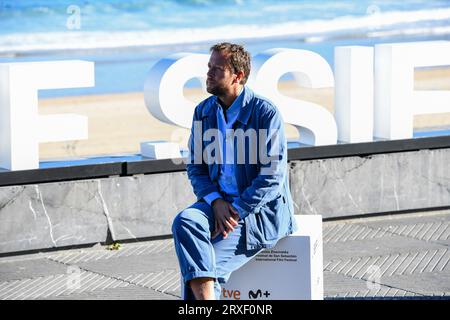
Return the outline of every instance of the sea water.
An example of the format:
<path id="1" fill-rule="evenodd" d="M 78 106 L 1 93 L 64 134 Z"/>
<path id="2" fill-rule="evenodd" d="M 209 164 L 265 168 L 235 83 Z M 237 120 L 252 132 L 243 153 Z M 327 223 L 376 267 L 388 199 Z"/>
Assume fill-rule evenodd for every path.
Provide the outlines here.
<path id="1" fill-rule="evenodd" d="M 372 45 L 385 42 L 444 40 L 450 39 L 450 0 L 369 1 L 365 0 L 324 1 L 308 0 L 295 1 L 281 0 L 120 0 L 0 0 L 0 62 L 84 59 L 96 62 L 96 87 L 55 90 L 41 90 L 38 97 L 48 97 L 142 91 L 145 77 L 153 64 L 158 60 L 173 53 L 184 52 L 208 53 L 210 45 L 226 40 L 245 44 L 252 54 L 275 47 L 298 48 L 316 52 L 325 58 L 333 68 L 334 47 L 338 45 Z M 188 85 L 194 86 L 199 84 L 194 82 Z"/>

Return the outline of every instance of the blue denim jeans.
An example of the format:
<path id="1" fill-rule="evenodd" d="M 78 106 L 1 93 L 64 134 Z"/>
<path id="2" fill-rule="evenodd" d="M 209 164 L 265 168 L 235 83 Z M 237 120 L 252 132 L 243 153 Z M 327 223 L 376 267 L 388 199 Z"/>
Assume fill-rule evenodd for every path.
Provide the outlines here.
<path id="1" fill-rule="evenodd" d="M 185 300 L 195 300 L 194 296 L 187 282 L 194 278 L 205 277 L 215 278 L 215 291 L 216 299 L 220 299 L 221 289 L 221 284 L 226 283 L 232 272 L 236 270 L 250 260 L 250 259 L 261 250 L 246 250 L 246 239 L 245 224 L 243 220 L 239 220 L 238 224 L 225 240 L 221 234 L 212 240 L 211 233 L 214 229 L 214 216 L 212 208 L 205 202 L 198 202 L 179 213 L 174 220 L 172 227 L 176 253 L 178 257 L 181 272 L 184 285 L 182 296 Z"/>

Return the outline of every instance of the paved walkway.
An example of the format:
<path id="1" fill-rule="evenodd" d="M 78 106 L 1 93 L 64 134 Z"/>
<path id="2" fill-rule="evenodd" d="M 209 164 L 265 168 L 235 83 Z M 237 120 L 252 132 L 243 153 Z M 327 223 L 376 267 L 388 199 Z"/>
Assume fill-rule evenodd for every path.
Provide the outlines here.
<path id="1" fill-rule="evenodd" d="M 420 213 L 391 215 L 373 218 L 350 219 L 323 223 L 324 254 L 324 299 L 450 299 L 450 210 Z M 172 239 L 121 244 L 120 250 L 107 250 L 105 246 L 99 245 L 85 249 L 60 250 L 51 252 L 4 257 L 0 258 L 0 299 L 180 299 L 180 279 Z"/>

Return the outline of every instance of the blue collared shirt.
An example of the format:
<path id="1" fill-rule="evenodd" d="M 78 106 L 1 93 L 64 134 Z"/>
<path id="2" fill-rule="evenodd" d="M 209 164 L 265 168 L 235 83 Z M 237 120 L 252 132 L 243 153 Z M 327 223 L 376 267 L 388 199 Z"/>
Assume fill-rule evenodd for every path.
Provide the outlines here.
<path id="1" fill-rule="evenodd" d="M 218 181 L 221 191 L 234 199 L 235 198 L 239 197 L 239 193 L 235 175 L 234 152 L 234 144 L 232 131 L 234 123 L 236 121 L 243 103 L 243 98 L 245 94 L 245 88 L 243 88 L 238 96 L 229 108 L 225 111 L 226 115 L 226 120 L 223 111 L 223 109 L 216 99 L 216 104 L 218 104 L 217 113 L 217 124 L 222 137 L 222 142 L 221 146 L 223 151 L 223 164 L 222 164 Z M 223 197 L 217 192 L 212 192 L 204 197 L 205 201 L 210 205 L 215 200 Z M 232 205 L 236 206 L 238 205 L 234 204 Z"/>

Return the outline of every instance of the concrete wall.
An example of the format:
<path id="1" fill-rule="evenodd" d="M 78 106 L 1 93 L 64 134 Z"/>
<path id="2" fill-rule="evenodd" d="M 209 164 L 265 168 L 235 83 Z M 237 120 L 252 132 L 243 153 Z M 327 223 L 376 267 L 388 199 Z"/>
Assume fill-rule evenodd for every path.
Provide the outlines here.
<path id="1" fill-rule="evenodd" d="M 0 253 L 75 245 L 165 235 L 171 234 L 171 223 L 174 216 L 181 210 L 195 201 L 186 172 L 167 173 L 48 183 L 16 186 L 0 187 Z M 290 162 L 290 184 L 297 214 L 319 214 L 326 218 L 421 209 L 450 206 L 450 148 L 374 155 L 365 157 L 350 157 Z"/>
<path id="2" fill-rule="evenodd" d="M 412 152 L 392 153 L 375 155 L 364 157 L 351 157 L 305 161 L 294 161 L 290 162 L 291 189 L 297 213 L 306 214 L 319 214 L 325 217 L 336 217 L 420 209 L 446 206 L 450 206 L 450 149 L 437 149 Z"/>

